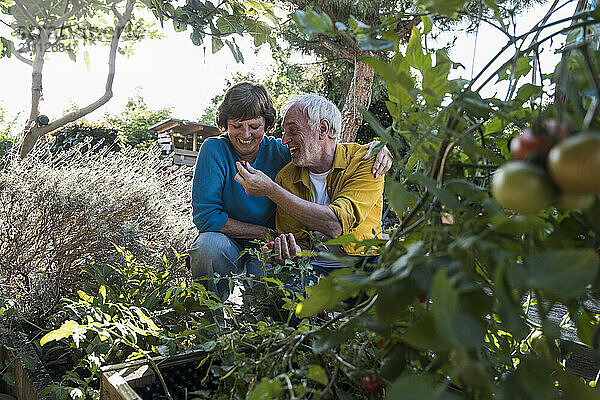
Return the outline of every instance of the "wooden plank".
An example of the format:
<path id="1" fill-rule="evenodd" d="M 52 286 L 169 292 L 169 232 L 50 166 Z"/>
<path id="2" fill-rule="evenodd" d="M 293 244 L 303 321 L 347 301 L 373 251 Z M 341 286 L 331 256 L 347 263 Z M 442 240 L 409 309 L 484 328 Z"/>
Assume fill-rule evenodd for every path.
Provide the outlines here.
<path id="1" fill-rule="evenodd" d="M 119 371 L 108 371 L 110 372 L 103 373 L 101 377 L 101 381 L 100 400 L 142 400 L 141 398 L 118 372 Z"/>
<path id="2" fill-rule="evenodd" d="M 196 130 L 193 134 L 192 151 L 197 152 L 197 141 L 198 135 Z"/>
<path id="3" fill-rule="evenodd" d="M 185 159 L 178 157 L 174 156 L 173 158 L 173 162 L 176 166 L 177 165 L 194 166 L 196 162 L 195 160 Z"/>
<path id="4" fill-rule="evenodd" d="M 146 360 L 135 360 L 135 361 L 105 366 L 101 367 L 101 384 L 100 388 L 101 392 L 100 400 L 141 400 L 140 396 L 135 392 L 134 388 L 141 388 L 156 381 L 156 374 Z M 191 350 L 168 358 L 159 356 L 152 358 L 160 368 L 165 368 L 200 360 L 206 357 L 207 353 L 203 351 L 195 351 Z"/>
<path id="5" fill-rule="evenodd" d="M 187 157 L 193 157 L 194 159 L 198 156 L 198 152 L 193 151 L 191 150 L 187 150 L 176 148 L 173 151 L 175 155 Z"/>
<path id="6" fill-rule="evenodd" d="M 4 349 L 0 354 L 0 359 L 9 360 L 14 357 L 14 362 L 10 370 L 13 374 L 15 378 L 16 387 L 3 389 L 19 399 L 34 400 L 46 400 L 50 398 L 49 396 L 41 397 L 40 393 L 46 387 L 53 383 L 52 379 L 39 358 L 35 348 L 24 333 L 0 329 L 0 336 L 4 340 L 0 341 L 0 346 L 3 342 L 16 350 L 14 351 Z M 34 370 L 27 369 L 21 361 L 22 357 L 27 357 L 31 360 Z"/>

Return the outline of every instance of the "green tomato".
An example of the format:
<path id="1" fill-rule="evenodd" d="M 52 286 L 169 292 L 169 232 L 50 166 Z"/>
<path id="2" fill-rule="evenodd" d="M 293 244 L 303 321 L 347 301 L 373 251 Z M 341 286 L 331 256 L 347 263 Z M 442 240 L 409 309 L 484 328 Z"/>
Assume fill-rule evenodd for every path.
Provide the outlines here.
<path id="1" fill-rule="evenodd" d="M 600 191 L 600 134 L 587 132 L 572 136 L 552 148 L 548 155 L 547 162 L 548 170 L 554 181 L 559 188 L 567 192 L 578 193 L 590 193 Z"/>
<path id="2" fill-rule="evenodd" d="M 558 199 L 558 203 L 561 208 L 565 210 L 584 210 L 590 207 L 594 202 L 596 197 L 594 193 L 579 193 L 561 192 Z"/>
<path id="3" fill-rule="evenodd" d="M 556 190 L 548 176 L 543 169 L 529 163 L 520 161 L 512 161 L 504 164 L 494 174 L 491 187 L 492 195 L 501 206 L 522 214 L 531 214 L 536 213 L 547 206 L 555 200 L 556 196 Z"/>

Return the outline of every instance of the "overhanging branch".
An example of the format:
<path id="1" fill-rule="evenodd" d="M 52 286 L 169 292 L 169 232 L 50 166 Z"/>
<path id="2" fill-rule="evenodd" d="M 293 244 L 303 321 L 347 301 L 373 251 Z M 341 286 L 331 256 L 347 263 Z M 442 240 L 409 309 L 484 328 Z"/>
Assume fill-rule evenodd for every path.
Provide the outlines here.
<path id="1" fill-rule="evenodd" d="M 14 51 L 12 54 L 19 60 L 31 66 L 33 65 L 33 61 L 32 60 L 27 58 L 22 55 L 17 51 Z"/>
<path id="2" fill-rule="evenodd" d="M 329 50 L 333 52 L 337 55 L 352 63 L 358 58 L 358 54 L 354 52 L 349 49 L 342 46 L 332 40 L 323 34 L 318 34 L 317 38 L 322 45 Z"/>
<path id="3" fill-rule="evenodd" d="M 70 113 L 56 120 L 45 126 L 34 126 L 27 131 L 21 147 L 20 155 L 23 159 L 31 150 L 40 136 L 55 130 L 88 114 L 96 110 L 110 100 L 113 96 L 112 87 L 114 81 L 115 69 L 115 63 L 120 37 L 126 25 L 130 20 L 132 11 L 136 0 L 128 0 L 123 14 L 118 13 L 114 31 L 112 36 L 108 62 L 109 68 L 106 81 L 104 94 L 95 101 L 84 107 Z M 34 119 L 30 118 L 30 122 Z"/>
<path id="4" fill-rule="evenodd" d="M 91 3 L 91 0 L 90 0 L 83 2 L 78 5 L 72 7 L 71 10 L 62 15 L 61 17 L 52 23 L 48 24 L 48 27 L 58 28 L 62 26 L 66 21 L 84 8 Z"/>
<path id="5" fill-rule="evenodd" d="M 42 27 L 31 13 L 26 8 L 21 1 L 22 0 L 14 0 L 14 1 L 17 6 L 25 16 L 31 23 L 34 26 L 38 29 L 43 29 Z"/>

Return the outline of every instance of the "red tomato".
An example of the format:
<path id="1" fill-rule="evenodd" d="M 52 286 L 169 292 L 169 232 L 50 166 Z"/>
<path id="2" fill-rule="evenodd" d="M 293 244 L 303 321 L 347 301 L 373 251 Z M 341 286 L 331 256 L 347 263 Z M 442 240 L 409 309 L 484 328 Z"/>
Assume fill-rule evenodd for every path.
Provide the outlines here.
<path id="1" fill-rule="evenodd" d="M 368 393 L 376 393 L 382 390 L 383 386 L 381 379 L 377 376 L 366 376 L 362 378 L 363 387 L 364 391 Z"/>
<path id="2" fill-rule="evenodd" d="M 524 128 L 519 136 L 515 137 L 511 142 L 510 147 L 512 159 L 521 161 L 530 157 L 534 151 L 538 153 L 543 160 L 545 159 L 551 146 L 551 138 L 546 134 L 534 134 L 530 128 Z"/>
<path id="3" fill-rule="evenodd" d="M 269 241 L 263 245 L 262 248 L 262 252 L 265 253 L 270 250 L 271 251 L 273 250 L 274 246 L 274 241 Z"/>

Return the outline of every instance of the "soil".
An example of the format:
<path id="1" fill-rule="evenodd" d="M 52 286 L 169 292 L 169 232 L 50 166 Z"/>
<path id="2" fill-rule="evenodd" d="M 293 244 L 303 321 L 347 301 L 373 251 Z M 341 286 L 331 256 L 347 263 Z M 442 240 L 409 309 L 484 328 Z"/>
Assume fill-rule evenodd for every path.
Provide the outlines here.
<path id="1" fill-rule="evenodd" d="M 211 372 L 207 372 L 206 366 L 198 368 L 198 361 L 159 369 L 174 400 L 179 400 L 203 398 L 210 398 L 210 394 L 218 388 L 218 380 Z M 166 400 L 167 398 L 161 383 L 158 378 L 153 383 L 140 388 L 134 388 L 137 394 L 144 400 Z"/>

